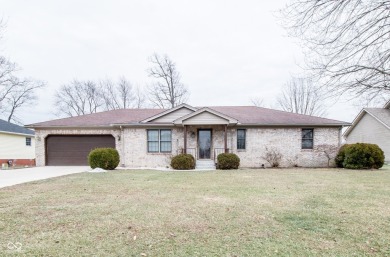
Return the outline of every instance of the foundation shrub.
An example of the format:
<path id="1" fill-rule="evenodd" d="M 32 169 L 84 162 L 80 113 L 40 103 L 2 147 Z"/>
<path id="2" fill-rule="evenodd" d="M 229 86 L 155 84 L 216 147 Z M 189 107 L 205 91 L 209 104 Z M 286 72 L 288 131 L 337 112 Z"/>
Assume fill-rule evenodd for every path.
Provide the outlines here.
<path id="1" fill-rule="evenodd" d="M 221 153 L 223 154 L 219 154 L 217 158 L 217 168 L 220 169 L 225 170 L 234 169 L 238 169 L 239 165 L 240 165 L 240 161 L 239 157 L 235 154 L 231 153 Z"/>
<path id="2" fill-rule="evenodd" d="M 96 148 L 89 153 L 88 158 L 88 162 L 91 168 L 100 168 L 106 170 L 113 170 L 119 165 L 120 159 L 119 154 L 117 150 L 112 148 Z"/>
<path id="3" fill-rule="evenodd" d="M 340 168 L 340 166 L 349 169 L 377 169 L 381 168 L 384 164 L 384 158 L 385 158 L 383 150 L 379 146 L 375 144 L 361 143 L 356 143 L 354 144 L 344 145 L 340 150 L 336 158 L 336 163 Z"/>
<path id="4" fill-rule="evenodd" d="M 190 170 L 195 168 L 195 158 L 190 154 L 180 154 L 173 157 L 172 156 L 171 162 L 171 166 L 173 169 L 180 170 Z"/>

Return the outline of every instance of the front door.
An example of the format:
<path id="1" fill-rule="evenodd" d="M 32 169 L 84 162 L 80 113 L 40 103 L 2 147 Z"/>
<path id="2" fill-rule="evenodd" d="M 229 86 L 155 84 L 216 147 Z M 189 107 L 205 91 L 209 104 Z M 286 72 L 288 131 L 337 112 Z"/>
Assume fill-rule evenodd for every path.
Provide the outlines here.
<path id="1" fill-rule="evenodd" d="M 211 129 L 199 129 L 198 132 L 198 138 L 199 158 L 201 159 L 210 159 L 211 157 Z"/>

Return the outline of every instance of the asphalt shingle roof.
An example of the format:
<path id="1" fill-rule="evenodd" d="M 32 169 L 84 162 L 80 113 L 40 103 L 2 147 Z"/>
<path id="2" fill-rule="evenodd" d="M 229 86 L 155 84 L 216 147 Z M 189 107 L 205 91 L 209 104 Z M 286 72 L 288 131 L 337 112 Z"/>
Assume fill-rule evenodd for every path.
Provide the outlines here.
<path id="1" fill-rule="evenodd" d="M 258 107 L 254 106 L 221 106 L 217 107 L 208 107 L 233 118 L 237 119 L 240 123 L 245 124 L 253 124 L 276 125 L 300 125 L 304 124 L 311 125 L 342 125 L 347 123 L 345 122 L 324 118 L 306 115 L 299 114 L 288 112 L 265 108 Z"/>
<path id="2" fill-rule="evenodd" d="M 80 127 L 95 126 L 109 126 L 112 124 L 125 124 L 138 123 L 143 120 L 147 118 L 155 115 L 166 110 L 163 109 L 119 109 L 117 110 L 108 111 L 78 116 L 72 117 L 59 119 L 43 122 L 33 124 L 28 126 L 38 127 L 53 126 L 75 127 L 82 126 Z"/>
<path id="3" fill-rule="evenodd" d="M 6 121 L 1 119 L 0 120 L 0 132 L 16 133 L 21 134 L 33 135 L 35 134 L 34 131 L 20 126 Z"/>
<path id="4" fill-rule="evenodd" d="M 242 124 L 271 125 L 308 125 L 319 126 L 323 125 L 332 126 L 338 126 L 347 125 L 350 123 L 330 119 L 298 114 L 276 110 L 251 106 L 214 106 L 209 108 L 228 116 L 238 120 Z M 146 119 L 166 111 L 165 109 L 121 109 L 117 110 L 109 111 L 80 116 L 60 119 L 28 125 L 31 127 L 68 127 L 109 126 L 112 124 L 137 124 Z"/>

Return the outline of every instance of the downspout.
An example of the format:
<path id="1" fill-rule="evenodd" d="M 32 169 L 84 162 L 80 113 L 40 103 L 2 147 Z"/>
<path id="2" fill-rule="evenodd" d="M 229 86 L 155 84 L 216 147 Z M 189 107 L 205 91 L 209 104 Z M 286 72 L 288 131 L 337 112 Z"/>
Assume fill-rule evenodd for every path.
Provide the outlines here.
<path id="1" fill-rule="evenodd" d="M 342 131 L 344 127 L 345 126 L 341 126 L 339 129 L 339 133 L 338 131 L 339 135 L 339 139 L 338 146 L 340 147 L 342 143 Z"/>
<path id="2" fill-rule="evenodd" d="M 339 148 L 341 144 L 341 130 L 343 130 L 343 126 L 342 125 L 339 129 L 339 146 L 338 144 Z"/>
<path id="3" fill-rule="evenodd" d="M 188 126 L 184 125 L 184 152 L 181 153 L 187 154 L 187 127 Z"/>

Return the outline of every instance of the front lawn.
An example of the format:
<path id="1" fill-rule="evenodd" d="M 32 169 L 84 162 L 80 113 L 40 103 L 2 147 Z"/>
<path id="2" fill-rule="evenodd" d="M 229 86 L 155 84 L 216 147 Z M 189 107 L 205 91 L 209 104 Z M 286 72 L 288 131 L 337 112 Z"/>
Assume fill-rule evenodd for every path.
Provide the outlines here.
<path id="1" fill-rule="evenodd" d="M 372 171 L 359 171 L 335 169 L 275 169 L 201 172 L 121 171 L 103 173 L 83 173 L 0 189 L 0 253 L 9 255 L 46 256 L 258 256 L 363 256 L 390 256 L 390 172 L 388 168 Z"/>

